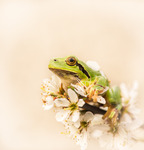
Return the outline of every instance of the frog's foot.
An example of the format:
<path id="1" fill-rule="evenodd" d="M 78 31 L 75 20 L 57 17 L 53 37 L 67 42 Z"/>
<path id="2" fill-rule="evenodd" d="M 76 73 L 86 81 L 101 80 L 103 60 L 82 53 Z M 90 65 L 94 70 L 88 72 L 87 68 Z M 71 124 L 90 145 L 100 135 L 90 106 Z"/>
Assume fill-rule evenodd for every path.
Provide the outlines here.
<path id="1" fill-rule="evenodd" d="M 112 129 L 116 128 L 117 124 L 118 126 L 119 116 L 119 110 L 117 108 L 113 107 L 109 107 L 107 111 L 103 117 L 103 119 L 107 120 L 110 125 L 110 126 Z"/>
<path id="2" fill-rule="evenodd" d="M 91 102 L 92 99 L 93 102 L 97 102 L 98 92 L 97 93 L 96 89 L 94 89 L 92 85 L 90 86 L 86 89 L 87 96 L 88 94 L 88 98 Z"/>
<path id="3" fill-rule="evenodd" d="M 86 92 L 88 96 L 89 101 L 93 101 L 94 103 L 99 102 L 98 99 L 100 93 L 101 95 L 101 90 L 97 90 L 96 86 L 91 86 L 87 88 L 86 91 Z M 98 87 L 98 86 L 97 85 L 97 87 Z"/>

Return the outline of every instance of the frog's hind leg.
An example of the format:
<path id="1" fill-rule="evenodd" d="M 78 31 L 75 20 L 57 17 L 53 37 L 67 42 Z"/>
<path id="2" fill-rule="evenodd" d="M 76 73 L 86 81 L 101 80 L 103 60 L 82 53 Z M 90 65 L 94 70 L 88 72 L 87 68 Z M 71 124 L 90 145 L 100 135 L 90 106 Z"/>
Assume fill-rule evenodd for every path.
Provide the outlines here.
<path id="1" fill-rule="evenodd" d="M 108 109 L 104 116 L 103 115 L 103 119 L 107 119 L 109 121 L 112 128 L 116 127 L 118 123 L 119 119 L 119 115 L 121 114 L 122 105 L 121 98 L 121 92 L 119 87 L 116 86 L 111 88 L 106 92 L 106 96 L 105 96 L 107 103 Z"/>
<path id="2" fill-rule="evenodd" d="M 117 108 L 113 106 L 108 107 L 108 110 L 107 111 L 102 118 L 108 121 L 109 124 L 113 132 L 115 132 L 116 129 L 119 121 L 119 117 L 121 113 L 121 111 Z"/>

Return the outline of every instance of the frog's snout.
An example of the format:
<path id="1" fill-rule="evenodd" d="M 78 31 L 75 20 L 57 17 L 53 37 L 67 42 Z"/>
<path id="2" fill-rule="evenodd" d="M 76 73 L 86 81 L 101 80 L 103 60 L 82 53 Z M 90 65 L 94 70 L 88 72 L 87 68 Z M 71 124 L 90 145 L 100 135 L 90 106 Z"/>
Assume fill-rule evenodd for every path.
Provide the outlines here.
<path id="1" fill-rule="evenodd" d="M 54 63 L 58 61 L 58 59 L 54 58 L 55 59 L 51 59 L 48 66 L 49 69 L 54 67 L 56 64 Z"/>

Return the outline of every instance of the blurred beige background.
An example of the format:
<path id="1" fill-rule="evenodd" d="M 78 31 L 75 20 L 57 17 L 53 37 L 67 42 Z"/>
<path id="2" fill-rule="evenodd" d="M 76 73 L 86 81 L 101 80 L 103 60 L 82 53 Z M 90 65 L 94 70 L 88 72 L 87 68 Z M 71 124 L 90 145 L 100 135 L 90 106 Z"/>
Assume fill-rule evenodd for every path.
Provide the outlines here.
<path id="1" fill-rule="evenodd" d="M 27 0 L 23 1 L 19 0 L 2 1 L 0 3 L 0 75 L 0 150 L 74 150 L 72 149 L 79 150 L 79 146 L 75 145 L 73 141 L 65 136 L 59 133 L 64 130 L 63 126 L 55 120 L 55 113 L 52 111 L 44 111 L 42 107 L 40 86 L 43 79 L 49 76 L 50 72 L 47 67 L 50 58 L 57 57 L 63 57 L 69 55 L 75 55 L 84 61 L 89 60 L 94 60 L 98 62 L 102 69 L 107 75 L 113 84 L 119 84 L 123 81 L 130 85 L 134 80 L 138 80 L 140 85 L 138 99 L 138 103 L 143 110 L 144 106 L 144 98 L 143 94 L 144 88 L 144 2 L 136 0 L 116 1 L 111 1 L 105 0 L 100 1 L 94 0 L 52 0 Z M 88 150 L 100 149 L 96 141 L 91 140 L 89 145 Z M 141 144 L 138 143 L 133 149 L 143 149 Z"/>

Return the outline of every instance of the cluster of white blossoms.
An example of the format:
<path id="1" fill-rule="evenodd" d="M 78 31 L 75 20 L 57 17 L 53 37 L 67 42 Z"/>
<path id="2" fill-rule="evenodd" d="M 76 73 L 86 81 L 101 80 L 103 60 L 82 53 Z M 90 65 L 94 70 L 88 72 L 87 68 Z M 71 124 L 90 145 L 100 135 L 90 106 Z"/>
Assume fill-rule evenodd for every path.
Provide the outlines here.
<path id="1" fill-rule="evenodd" d="M 97 114 L 92 113 L 92 111 L 84 109 L 84 105 L 87 103 L 86 101 L 87 94 L 84 87 L 79 85 L 71 85 L 72 88 L 68 88 L 66 92 L 62 87 L 60 79 L 56 76 L 52 76 L 52 79 L 44 79 L 41 87 L 42 91 L 41 95 L 42 95 L 43 106 L 45 110 L 54 109 L 56 113 L 56 120 L 60 122 L 64 125 L 66 135 L 70 136 L 81 148 L 81 150 L 86 150 L 88 143 L 89 138 L 95 138 L 99 142 L 100 146 L 108 149 L 119 150 L 127 149 L 130 146 L 136 141 L 144 141 L 144 128 L 143 121 L 139 117 L 140 110 L 136 106 L 136 102 L 137 88 L 138 86 L 136 82 L 133 85 L 132 89 L 128 90 L 125 84 L 120 85 L 122 100 L 122 104 L 123 106 L 122 111 L 117 128 L 117 132 L 112 132 L 109 124 L 106 119 L 102 119 L 103 115 L 95 113 Z M 100 103 L 105 105 L 105 99 L 101 97 L 98 97 Z M 92 101 L 90 104 L 93 105 Z"/>

